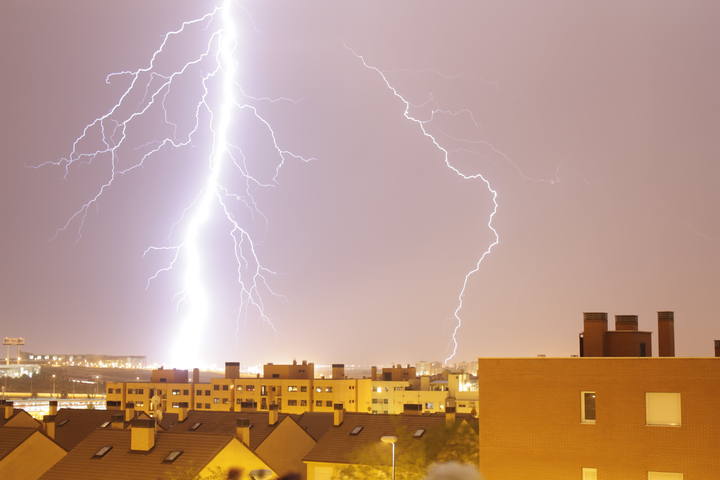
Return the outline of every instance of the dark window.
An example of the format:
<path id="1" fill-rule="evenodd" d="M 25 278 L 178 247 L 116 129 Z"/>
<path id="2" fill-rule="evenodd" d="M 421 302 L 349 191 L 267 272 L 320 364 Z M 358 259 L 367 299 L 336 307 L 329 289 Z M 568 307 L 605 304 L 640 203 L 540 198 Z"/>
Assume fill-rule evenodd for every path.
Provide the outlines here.
<path id="1" fill-rule="evenodd" d="M 288 406 L 297 406 L 297 400 L 291 399 L 287 401 Z"/>
<path id="2" fill-rule="evenodd" d="M 588 421 L 596 421 L 596 394 L 593 392 L 584 392 L 583 397 L 584 407 L 583 416 L 583 420 Z"/>
<path id="3" fill-rule="evenodd" d="M 322 401 L 320 400 L 316 400 L 315 405 L 317 407 L 321 407 L 322 405 Z"/>
<path id="4" fill-rule="evenodd" d="M 211 394 L 210 390 L 205 390 L 205 395 L 208 396 Z"/>
<path id="5" fill-rule="evenodd" d="M 222 387 L 223 390 L 226 391 L 228 390 L 229 386 L 226 384 L 225 383 Z"/>
<path id="6" fill-rule="evenodd" d="M 210 409 L 210 405 L 209 403 L 205 403 L 205 409 Z"/>
<path id="7" fill-rule="evenodd" d="M 137 389 L 135 390 L 136 394 L 144 394 L 144 389 Z"/>
<path id="8" fill-rule="evenodd" d="M 178 457 L 182 455 L 183 451 L 181 450 L 175 450 L 171 452 L 163 459 L 163 463 L 171 463 L 175 461 Z"/>
<path id="9" fill-rule="evenodd" d="M 196 403 L 196 407 L 197 409 L 201 409 L 202 407 L 202 403 Z"/>
<path id="10" fill-rule="evenodd" d="M 384 398 L 383 400 L 383 404 L 388 404 L 389 402 L 387 398 Z"/>
<path id="11" fill-rule="evenodd" d="M 113 447 L 110 445 L 106 445 L 99 449 L 92 457 L 93 458 L 101 458 L 105 456 Z"/>
<path id="12" fill-rule="evenodd" d="M 183 391 L 183 395 L 189 395 L 189 390 L 185 389 Z"/>
<path id="13" fill-rule="evenodd" d="M 280 375 L 275 373 L 276 374 L 272 374 L 272 378 L 280 378 Z"/>
<path id="14" fill-rule="evenodd" d="M 300 400 L 300 405 L 303 406 L 307 406 L 307 400 Z"/>
<path id="15" fill-rule="evenodd" d="M 219 390 L 219 385 L 215 384 L 217 385 L 213 385 L 213 389 L 215 390 Z"/>
<path id="16" fill-rule="evenodd" d="M 198 396 L 202 396 L 202 390 L 196 390 L 196 395 Z"/>
<path id="17" fill-rule="evenodd" d="M 326 406 L 328 407 L 332 407 L 332 401 L 328 400 L 327 402 L 326 400 Z"/>
<path id="18" fill-rule="evenodd" d="M 300 389 L 301 392 L 307 392 L 307 386 L 301 386 Z"/>

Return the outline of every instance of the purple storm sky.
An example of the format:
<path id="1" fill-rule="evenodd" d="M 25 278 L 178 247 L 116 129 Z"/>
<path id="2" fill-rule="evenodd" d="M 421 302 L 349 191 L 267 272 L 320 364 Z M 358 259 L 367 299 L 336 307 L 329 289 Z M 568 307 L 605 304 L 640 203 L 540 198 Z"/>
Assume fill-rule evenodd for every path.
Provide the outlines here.
<path id="1" fill-rule="evenodd" d="M 465 172 L 482 172 L 498 191 L 500 207 L 495 222 L 502 241 L 468 285 L 458 357 L 575 354 L 583 310 L 640 315 L 640 328 L 655 330 L 655 310 L 676 311 L 676 346 L 679 355 L 708 355 L 720 331 L 716 307 L 719 292 L 720 102 L 717 50 L 720 4 L 714 0 L 597 2 L 549 1 L 308 1 L 244 2 L 258 30 L 242 17 L 240 72 L 244 87 L 255 95 L 298 97 L 299 103 L 258 104 L 285 146 L 318 160 L 309 164 L 289 161 L 276 188 L 256 194 L 270 224 L 251 223 L 265 264 L 277 272 L 271 286 L 288 299 L 267 302 L 276 333 L 253 314 L 237 323 L 237 296 L 231 247 L 222 225 L 213 218 L 203 244 L 207 253 L 206 279 L 212 293 L 213 319 L 202 348 L 209 363 L 235 359 L 247 364 L 305 358 L 321 362 L 370 363 L 444 358 L 449 351 L 456 297 L 465 275 L 492 238 L 486 224 L 492 201 L 482 182 L 464 182 L 446 168 L 439 153 L 403 115 L 403 105 L 343 45 L 347 44 L 386 72 L 389 79 L 413 103 L 423 103 L 431 93 L 440 108 L 472 110 L 478 125 L 467 116 L 445 117 L 431 127 Z M 1 83 L 2 106 L 0 182 L 0 336 L 25 336 L 30 351 L 135 353 L 163 362 L 178 318 L 173 301 L 182 271 L 163 275 L 145 291 L 146 280 L 167 258 L 141 256 L 147 246 L 164 242 L 172 225 L 196 194 L 206 169 L 207 134 L 192 148 L 164 152 L 121 181 L 89 213 L 81 240 L 76 243 L 76 228 L 49 239 L 107 174 L 107 163 L 77 167 L 65 181 L 61 168 L 27 168 L 65 155 L 84 126 L 115 102 L 125 82 L 104 83 L 106 73 L 143 66 L 168 30 L 213 8 L 211 2 L 183 1 L 5 0 L 0 6 Z M 232 132 L 249 144 L 253 167 L 266 174 L 271 153 L 262 135 L 250 124 Z M 199 45 L 190 35 L 168 55 L 176 59 Z M 137 145 L 154 136 L 153 122 L 146 122 Z M 508 156 L 496 155 L 480 141 L 489 141 Z M 189 82 L 178 87 L 193 96 L 198 87 Z"/>

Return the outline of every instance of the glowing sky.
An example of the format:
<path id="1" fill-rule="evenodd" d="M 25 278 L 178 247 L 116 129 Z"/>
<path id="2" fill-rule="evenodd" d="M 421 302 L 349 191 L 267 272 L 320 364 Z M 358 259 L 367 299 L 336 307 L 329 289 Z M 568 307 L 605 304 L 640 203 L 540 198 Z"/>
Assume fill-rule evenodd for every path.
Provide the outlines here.
<path id="1" fill-rule="evenodd" d="M 280 186 L 256 196 L 270 223 L 252 223 L 267 265 L 278 273 L 271 286 L 288 298 L 267 304 L 277 333 L 252 314 L 236 325 L 238 301 L 226 231 L 212 221 L 205 239 L 214 317 L 203 348 L 209 361 L 317 360 L 367 363 L 445 358 L 457 293 L 465 273 L 493 238 L 485 225 L 493 204 L 480 183 L 464 182 L 446 169 L 437 150 L 402 116 L 404 106 L 344 47 L 346 43 L 384 71 L 403 95 L 418 105 L 432 96 L 439 108 L 472 110 L 477 126 L 467 114 L 438 120 L 433 126 L 463 169 L 484 173 L 499 192 L 498 228 L 503 241 L 468 285 L 459 357 L 576 353 L 582 310 L 640 314 L 640 329 L 655 329 L 655 310 L 675 309 L 678 354 L 707 355 L 720 332 L 714 309 L 720 262 L 715 246 L 720 235 L 718 173 L 719 79 L 715 50 L 720 8 L 715 2 L 636 1 L 591 6 L 569 1 L 475 2 L 245 2 L 255 24 L 240 18 L 242 54 L 237 67 L 245 88 L 255 95 L 286 96 L 303 101 L 259 105 L 287 146 L 319 160 L 290 163 L 278 178 Z M 211 9 L 211 2 L 122 2 L 10 0 L 0 5 L 0 39 L 3 59 L 0 194 L 1 237 L 0 335 L 26 336 L 29 350 L 144 354 L 163 361 L 178 318 L 173 302 L 179 277 L 163 276 L 145 292 L 146 278 L 162 265 L 162 258 L 141 258 L 148 245 L 162 243 L 201 183 L 209 139 L 200 138 L 195 148 L 164 154 L 121 183 L 88 216 L 81 241 L 72 233 L 48 241 L 104 175 L 101 167 L 76 170 L 66 181 L 61 170 L 26 168 L 63 155 L 83 126 L 114 101 L 122 84 L 104 85 L 106 73 L 142 65 L 168 30 Z M 234 135 L 245 140 L 258 173 L 272 172 L 271 148 L 252 122 L 240 122 Z M 173 56 L 200 47 L 188 37 Z M 155 133 L 150 122 L 142 132 L 149 140 Z M 182 85 L 193 96 L 197 85 Z M 488 141 L 508 156 L 490 150 Z"/>

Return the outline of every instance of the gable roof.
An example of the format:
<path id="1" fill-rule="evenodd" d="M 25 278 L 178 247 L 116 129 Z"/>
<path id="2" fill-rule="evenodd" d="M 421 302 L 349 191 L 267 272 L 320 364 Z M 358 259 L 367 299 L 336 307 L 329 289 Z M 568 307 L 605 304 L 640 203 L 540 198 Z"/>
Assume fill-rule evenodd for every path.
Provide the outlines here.
<path id="1" fill-rule="evenodd" d="M 131 431 L 127 430 L 98 429 L 92 432 L 62 459 L 42 476 L 41 480 L 64 480 L 68 479 L 81 480 L 95 480 L 101 478 L 116 478 L 126 480 L 141 480 L 161 478 L 170 478 L 174 475 L 182 474 L 191 476 L 198 473 L 205 466 L 233 439 L 229 436 L 218 435 L 157 432 L 155 447 L 147 452 L 130 452 Z M 169 453 L 178 449 L 183 453 L 172 463 L 163 462 Z M 102 458 L 93 458 L 96 452 L 107 445 L 112 447 Z"/>
<path id="2" fill-rule="evenodd" d="M 298 416 L 293 416 L 294 420 L 315 440 L 319 440 L 326 431 L 332 427 L 333 423 L 333 414 L 329 412 L 306 412 Z"/>
<path id="3" fill-rule="evenodd" d="M 1 419 L 0 427 L 15 427 L 34 428 L 36 429 L 41 427 L 41 423 L 24 410 L 23 409 L 13 408 L 13 414 L 7 419 Z"/>
<path id="4" fill-rule="evenodd" d="M 113 411 L 104 410 L 82 409 L 74 409 L 64 408 L 59 410 L 55 418 L 56 426 L 54 439 L 60 446 L 69 451 L 73 448 L 81 441 L 104 423 L 110 421 Z"/>
<path id="5" fill-rule="evenodd" d="M 356 451 L 372 444 L 378 444 L 382 436 L 395 434 L 402 429 L 411 432 L 421 429 L 427 430 L 445 425 L 445 416 L 421 415 L 401 415 L 383 414 L 345 413 L 343 423 L 337 427 L 330 427 L 327 431 L 319 440 L 313 449 L 305 456 L 304 461 L 338 463 L 353 463 L 353 456 Z M 350 435 L 351 431 L 359 426 L 364 427 L 357 435 Z"/>
<path id="6" fill-rule="evenodd" d="M 4 427 L 0 433 L 0 461 L 2 459 L 14 450 L 38 430 L 34 428 L 12 427 Z"/>
<path id="7" fill-rule="evenodd" d="M 235 435 L 237 419 L 242 418 L 249 419 L 251 424 L 250 435 L 250 449 L 254 451 L 271 432 L 272 432 L 288 414 L 279 414 L 277 423 L 273 426 L 268 425 L 268 414 L 264 412 L 223 412 L 201 411 L 190 411 L 184 421 L 166 425 L 166 431 L 175 433 L 206 434 Z M 194 431 L 190 428 L 197 423 L 201 424 Z"/>

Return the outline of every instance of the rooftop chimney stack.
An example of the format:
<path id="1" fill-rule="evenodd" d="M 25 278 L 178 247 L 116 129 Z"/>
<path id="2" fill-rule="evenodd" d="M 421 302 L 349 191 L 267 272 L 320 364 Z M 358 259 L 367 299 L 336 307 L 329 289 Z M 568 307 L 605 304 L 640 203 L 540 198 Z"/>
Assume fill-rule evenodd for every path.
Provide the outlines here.
<path id="1" fill-rule="evenodd" d="M 48 437 L 54 440 L 56 436 L 56 416 L 53 414 L 43 416 L 43 427 L 45 432 Z"/>
<path id="2" fill-rule="evenodd" d="M 236 421 L 236 436 L 244 445 L 249 446 L 250 442 L 250 420 L 246 418 L 238 418 Z"/>
<path id="3" fill-rule="evenodd" d="M 377 368 L 376 366 L 372 366 L 371 369 L 371 376 L 370 374 L 371 380 L 376 380 L 377 378 Z"/>
<path id="4" fill-rule="evenodd" d="M 125 408 L 124 417 L 124 421 L 129 422 L 135 417 L 135 404 L 132 402 L 127 402 Z"/>
<path id="5" fill-rule="evenodd" d="M 156 423 L 154 418 L 149 419 L 139 418 L 135 418 L 131 424 L 131 439 L 130 446 L 131 451 L 140 452 L 148 452 L 155 446 L 156 428 Z"/>
<path id="6" fill-rule="evenodd" d="M 584 322 L 584 329 L 582 334 L 581 349 L 580 356 L 587 357 L 595 357 L 604 356 L 605 350 L 604 346 L 605 340 L 605 335 L 608 330 L 608 314 L 605 312 L 586 312 L 583 314 Z"/>
<path id="7" fill-rule="evenodd" d="M 714 340 L 715 357 L 720 357 L 720 340 Z"/>
<path id="8" fill-rule="evenodd" d="M 12 417 L 14 412 L 14 403 L 11 401 L 5 401 L 3 408 L 3 418 L 7 420 L 8 419 Z"/>
<path id="9" fill-rule="evenodd" d="M 123 413 L 115 413 L 111 415 L 111 428 L 116 430 L 120 430 L 124 429 L 125 424 L 124 423 L 124 417 Z"/>
<path id="10" fill-rule="evenodd" d="M 333 417 L 333 426 L 338 427 L 343 423 L 344 419 L 344 409 L 343 404 L 339 403 L 334 404 Z"/>
<path id="11" fill-rule="evenodd" d="M 200 373 L 199 368 L 193 368 L 192 375 L 192 382 L 193 384 L 197 384 L 200 383 Z"/>
<path id="12" fill-rule="evenodd" d="M 343 364 L 332 364 L 332 379 L 344 379 L 345 377 L 345 365 Z"/>
<path id="13" fill-rule="evenodd" d="M 272 426 L 276 424 L 277 424 L 279 418 L 278 405 L 276 404 L 272 404 L 269 406 L 268 413 L 268 425 Z"/>
<path id="14" fill-rule="evenodd" d="M 448 406 L 445 410 L 445 423 L 446 427 L 451 427 L 455 424 L 456 420 L 456 407 L 454 406 Z"/>
<path id="15" fill-rule="evenodd" d="M 189 407 L 188 403 L 186 402 L 182 402 L 179 404 L 178 417 L 178 422 L 184 422 L 187 418 Z"/>
<path id="16" fill-rule="evenodd" d="M 236 379 L 240 378 L 240 362 L 225 362 L 225 379 Z"/>
<path id="17" fill-rule="evenodd" d="M 615 315 L 615 329 L 619 331 L 638 331 L 638 315 Z"/>
<path id="18" fill-rule="evenodd" d="M 660 311 L 658 314 L 658 353 L 660 357 L 675 357 L 674 323 L 674 312 L 670 311 Z"/>
<path id="19" fill-rule="evenodd" d="M 58 405 L 58 401 L 56 400 L 53 400 L 49 401 L 49 415 L 53 416 L 57 415 Z"/>

